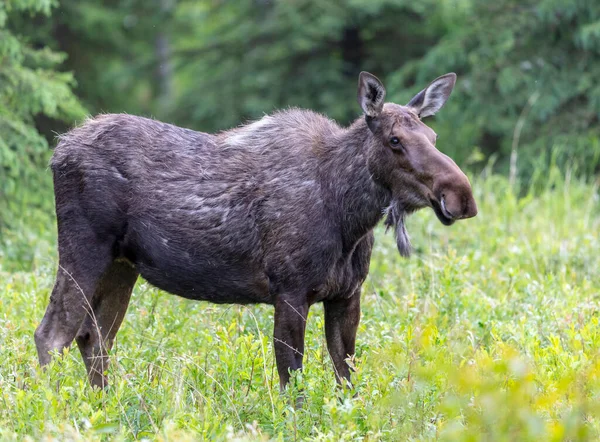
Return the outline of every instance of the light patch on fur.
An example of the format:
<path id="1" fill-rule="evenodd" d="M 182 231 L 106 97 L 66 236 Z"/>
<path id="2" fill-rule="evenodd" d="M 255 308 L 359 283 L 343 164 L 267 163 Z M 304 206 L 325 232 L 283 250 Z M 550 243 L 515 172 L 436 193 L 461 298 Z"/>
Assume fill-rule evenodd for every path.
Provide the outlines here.
<path id="1" fill-rule="evenodd" d="M 412 252 L 412 247 L 409 235 L 406 229 L 405 220 L 409 213 L 405 210 L 394 200 L 384 211 L 386 218 L 385 222 L 386 228 L 386 233 L 390 227 L 393 227 L 395 231 L 396 242 L 398 250 L 401 256 L 409 258 Z"/>
<path id="2" fill-rule="evenodd" d="M 226 145 L 233 147 L 250 147 L 253 145 L 249 142 L 254 138 L 260 136 L 264 136 L 264 130 L 269 126 L 273 124 L 273 118 L 270 116 L 266 116 L 261 119 L 232 131 L 230 135 L 226 138 Z"/>

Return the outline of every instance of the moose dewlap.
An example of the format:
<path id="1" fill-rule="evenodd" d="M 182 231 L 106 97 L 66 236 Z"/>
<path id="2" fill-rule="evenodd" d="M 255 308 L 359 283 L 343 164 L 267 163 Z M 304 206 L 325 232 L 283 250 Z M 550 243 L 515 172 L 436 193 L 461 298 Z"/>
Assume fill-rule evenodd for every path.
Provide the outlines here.
<path id="1" fill-rule="evenodd" d="M 345 358 L 354 354 L 356 333 L 360 315 L 360 288 L 368 272 L 375 225 L 387 214 L 386 224 L 394 226 L 400 254 L 409 255 L 410 245 L 404 223 L 406 216 L 420 208 L 431 207 L 444 225 L 476 215 L 477 209 L 467 177 L 450 158 L 436 150 L 436 133 L 420 120 L 436 113 L 450 96 L 457 76 L 450 74 L 437 78 L 405 106 L 384 102 L 386 91 L 377 77 L 364 72 L 359 76 L 358 101 L 365 115 L 346 128 L 313 111 L 294 109 L 278 112 L 247 125 L 212 135 L 130 115 L 101 115 L 62 136 L 52 159 L 58 229 L 59 268 L 47 311 L 34 335 L 41 365 L 49 363 L 52 350 L 62 350 L 76 339 L 93 385 L 106 386 L 107 355 L 127 309 L 133 287 L 139 275 L 160 289 L 186 298 L 223 303 L 269 303 L 275 307 L 274 346 L 281 387 L 288 382 L 291 370 L 301 370 L 307 312 L 316 301 L 324 303 L 326 340 L 338 381 L 349 380 L 350 370 Z"/>

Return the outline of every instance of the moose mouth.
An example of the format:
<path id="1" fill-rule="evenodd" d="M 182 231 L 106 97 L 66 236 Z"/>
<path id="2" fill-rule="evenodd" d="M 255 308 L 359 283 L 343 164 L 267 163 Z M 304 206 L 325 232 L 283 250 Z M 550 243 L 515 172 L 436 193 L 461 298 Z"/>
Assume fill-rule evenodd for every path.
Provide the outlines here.
<path id="1" fill-rule="evenodd" d="M 436 200 L 430 198 L 431 205 L 436 215 L 442 224 L 449 226 L 453 224 L 456 221 L 446 209 L 444 200 L 442 197 L 441 203 Z"/>

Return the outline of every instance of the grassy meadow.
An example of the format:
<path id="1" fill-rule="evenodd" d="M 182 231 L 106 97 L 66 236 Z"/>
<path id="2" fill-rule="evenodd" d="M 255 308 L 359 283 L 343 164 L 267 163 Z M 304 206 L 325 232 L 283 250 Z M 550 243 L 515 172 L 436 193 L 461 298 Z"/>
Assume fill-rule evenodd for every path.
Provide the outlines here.
<path id="1" fill-rule="evenodd" d="M 53 220 L 24 215 L 20 232 L 7 237 L 0 253 L 0 440 L 118 440 L 141 439 L 172 440 L 368 440 L 527 441 L 598 440 L 600 436 L 600 204 L 597 180 L 579 180 L 552 169 L 518 197 L 504 177 L 485 173 L 472 179 L 480 215 L 447 228 L 441 225 L 431 211 L 421 211 L 408 221 L 416 254 L 408 260 L 399 257 L 392 236 L 378 229 L 370 276 L 364 286 L 361 324 L 359 328 L 354 391 L 338 391 L 325 345 L 322 306 L 312 307 L 307 332 L 304 372 L 285 395 L 280 394 L 271 341 L 273 312 L 269 306 L 217 306 L 168 296 L 140 280 L 114 349 L 109 374 L 112 384 L 105 392 L 91 389 L 87 382 L 84 366 L 76 346 L 42 373 L 38 366 L 33 333 L 45 310 L 56 269 Z M 304 406 L 297 410 L 290 406 L 300 386 L 305 394 Z"/>

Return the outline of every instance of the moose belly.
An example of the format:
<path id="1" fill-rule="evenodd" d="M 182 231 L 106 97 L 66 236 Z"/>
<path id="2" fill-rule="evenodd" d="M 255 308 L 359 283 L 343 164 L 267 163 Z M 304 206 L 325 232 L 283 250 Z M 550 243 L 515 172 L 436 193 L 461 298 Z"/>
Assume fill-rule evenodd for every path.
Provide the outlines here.
<path id="1" fill-rule="evenodd" d="M 243 267 L 238 267 L 230 265 L 208 266 L 197 264 L 193 267 L 179 266 L 173 263 L 163 267 L 156 267 L 140 261 L 136 266 L 142 276 L 153 285 L 167 292 L 189 299 L 209 301 L 215 303 L 251 304 L 256 303 L 272 303 L 269 293 L 269 283 L 267 278 L 260 279 Z"/>
<path id="2" fill-rule="evenodd" d="M 186 235 L 178 231 L 176 235 L 164 230 L 159 233 L 145 231 L 141 234 L 130 233 L 122 245 L 120 254 L 131 261 L 142 276 L 151 284 L 167 292 L 190 299 L 222 303 L 250 304 L 255 303 L 272 303 L 269 287 L 269 280 L 261 266 L 258 258 L 240 243 L 233 247 L 224 238 L 198 232 L 194 235 Z"/>

